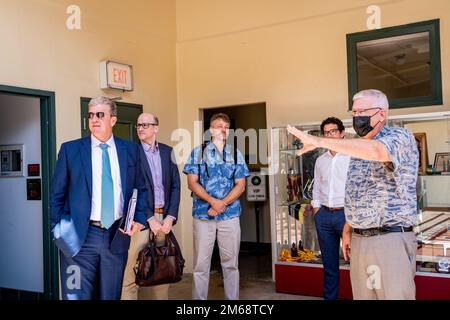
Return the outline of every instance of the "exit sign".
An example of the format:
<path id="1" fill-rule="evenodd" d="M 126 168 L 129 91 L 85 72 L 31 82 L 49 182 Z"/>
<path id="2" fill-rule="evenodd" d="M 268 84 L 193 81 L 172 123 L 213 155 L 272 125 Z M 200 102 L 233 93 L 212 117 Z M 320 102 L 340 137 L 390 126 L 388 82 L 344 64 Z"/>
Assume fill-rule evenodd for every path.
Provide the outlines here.
<path id="1" fill-rule="evenodd" d="M 130 65 L 105 60 L 100 62 L 100 88 L 105 89 L 109 88 L 118 89 L 126 91 L 133 91 L 133 81 L 132 66 Z"/>

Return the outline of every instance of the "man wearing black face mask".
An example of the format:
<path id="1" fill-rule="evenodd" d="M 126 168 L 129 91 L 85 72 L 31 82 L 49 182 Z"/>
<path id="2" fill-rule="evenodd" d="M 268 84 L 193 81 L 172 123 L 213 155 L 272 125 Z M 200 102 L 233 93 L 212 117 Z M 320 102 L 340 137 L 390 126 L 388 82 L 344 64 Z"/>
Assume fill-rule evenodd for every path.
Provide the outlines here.
<path id="1" fill-rule="evenodd" d="M 353 119 L 353 126 L 356 132 L 360 137 L 364 137 L 369 133 L 375 129 L 371 125 L 371 119 L 372 117 L 377 115 L 382 108 L 376 107 L 374 108 L 365 109 L 363 112 L 366 112 L 370 110 L 379 110 L 370 116 L 365 116 L 357 115 L 359 111 L 352 111 Z M 375 126 L 377 126 L 380 122 L 379 120 Z"/>
<path id="2" fill-rule="evenodd" d="M 352 112 L 354 129 L 362 137 L 358 139 L 329 139 L 312 136 L 302 132 L 293 127 L 288 126 L 288 131 L 300 139 L 304 145 L 299 155 L 319 147 L 352 156 L 349 166 L 346 185 L 345 206 L 346 223 L 344 227 L 342 244 L 346 261 L 350 256 L 350 247 L 352 253 L 350 271 L 354 299 L 415 299 L 415 286 L 414 282 L 417 244 L 413 228 L 417 221 L 416 200 L 416 186 L 419 155 L 413 134 L 406 129 L 386 126 L 389 105 L 387 98 L 381 91 L 371 89 L 358 92 L 353 98 Z"/>

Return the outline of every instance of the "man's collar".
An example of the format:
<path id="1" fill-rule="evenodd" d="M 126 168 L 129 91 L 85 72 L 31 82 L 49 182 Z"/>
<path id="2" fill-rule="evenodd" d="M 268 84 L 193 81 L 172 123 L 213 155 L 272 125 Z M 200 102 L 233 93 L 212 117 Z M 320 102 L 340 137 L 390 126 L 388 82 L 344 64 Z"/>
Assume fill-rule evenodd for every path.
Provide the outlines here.
<path id="1" fill-rule="evenodd" d="M 381 130 L 377 134 L 373 139 L 378 139 L 384 136 L 390 131 L 390 128 L 386 123 Z"/>
<path id="2" fill-rule="evenodd" d="M 153 149 L 151 145 L 146 143 L 146 142 L 141 141 L 141 143 L 144 149 L 144 151 L 148 152 L 151 151 L 155 152 L 159 150 L 159 146 L 157 141 L 155 141 L 155 146 Z"/>
<path id="3" fill-rule="evenodd" d="M 209 150 L 216 149 L 219 151 L 217 147 L 213 142 L 212 140 L 206 143 L 206 148 L 211 149 Z M 226 153 L 230 152 L 230 150 L 231 146 L 227 143 L 224 144 L 224 148 L 223 151 L 224 149 Z"/>
<path id="4" fill-rule="evenodd" d="M 91 135 L 91 146 L 93 147 L 97 147 L 101 144 L 104 143 L 99 140 L 92 134 Z M 108 139 L 105 143 L 110 147 L 116 146 L 115 145 L 114 137 L 115 136 L 111 135 L 110 139 Z"/>

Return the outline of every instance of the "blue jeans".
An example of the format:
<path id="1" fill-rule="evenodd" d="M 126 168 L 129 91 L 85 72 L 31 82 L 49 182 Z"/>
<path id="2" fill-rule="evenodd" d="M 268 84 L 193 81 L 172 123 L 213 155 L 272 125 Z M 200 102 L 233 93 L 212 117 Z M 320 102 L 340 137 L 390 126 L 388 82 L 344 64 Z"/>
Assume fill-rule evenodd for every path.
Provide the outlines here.
<path id="1" fill-rule="evenodd" d="M 334 211 L 330 211 L 322 206 L 314 216 L 324 269 L 324 299 L 329 300 L 333 300 L 337 299 L 339 291 L 339 260 L 340 240 L 345 222 L 345 217 L 344 210 Z"/>

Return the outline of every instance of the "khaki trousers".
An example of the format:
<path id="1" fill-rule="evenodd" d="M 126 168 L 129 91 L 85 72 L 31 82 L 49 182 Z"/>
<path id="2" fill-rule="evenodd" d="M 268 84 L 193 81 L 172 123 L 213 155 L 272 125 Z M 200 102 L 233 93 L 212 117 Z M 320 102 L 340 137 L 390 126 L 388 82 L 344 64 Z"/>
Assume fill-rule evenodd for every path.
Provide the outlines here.
<path id="1" fill-rule="evenodd" d="M 393 232 L 381 235 L 366 237 L 353 233 L 351 240 L 351 248 L 350 271 L 351 282 L 354 299 L 375 300 L 415 300 L 415 286 L 414 279 L 416 268 L 416 254 L 417 246 L 415 232 Z"/>
<path id="2" fill-rule="evenodd" d="M 139 253 L 148 243 L 150 229 L 147 229 L 140 232 L 135 233 L 131 239 L 130 248 L 129 246 L 127 264 L 125 269 L 124 278 L 122 286 L 122 292 L 121 299 L 126 300 L 149 300 L 168 300 L 168 290 L 170 285 L 166 284 L 149 287 L 140 287 L 135 284 L 135 275 L 134 270 Z M 156 237 L 157 245 L 164 243 L 165 237 L 163 233 L 158 233 Z M 161 221 L 162 219 L 162 214 L 155 214 L 155 217 Z"/>
<path id="3" fill-rule="evenodd" d="M 235 300 L 239 299 L 239 277 L 238 260 L 241 236 L 239 217 L 222 221 L 214 221 L 194 219 L 193 224 L 194 248 L 194 259 L 193 282 L 192 298 L 196 300 L 206 300 L 208 297 L 208 291 L 211 262 L 214 245 L 217 233 L 217 238 L 223 275 L 225 299 L 230 300 Z"/>

